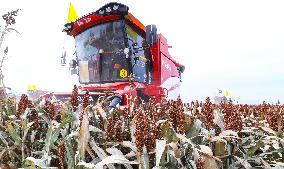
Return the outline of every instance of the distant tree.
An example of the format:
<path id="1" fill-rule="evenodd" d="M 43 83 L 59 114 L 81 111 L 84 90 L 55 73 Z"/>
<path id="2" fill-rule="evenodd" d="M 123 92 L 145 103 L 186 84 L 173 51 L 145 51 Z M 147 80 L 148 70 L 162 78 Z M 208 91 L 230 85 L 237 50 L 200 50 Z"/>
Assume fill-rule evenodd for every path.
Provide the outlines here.
<path id="1" fill-rule="evenodd" d="M 17 16 L 19 9 L 16 10 L 11 10 L 13 11 L 9 12 L 8 13 L 3 15 L 2 17 L 5 22 L 5 25 L 3 29 L 1 29 L 1 24 L 0 27 L 1 36 L 0 39 L 0 51 L 2 51 L 2 44 L 4 40 L 5 35 L 11 32 L 12 31 L 16 31 L 14 32 L 20 33 L 15 29 L 10 26 L 16 23 L 15 16 Z M 3 52 L 3 54 L 2 58 L 0 62 L 0 98 L 5 98 L 6 96 L 6 89 L 4 83 L 4 77 L 2 69 L 4 61 L 7 57 L 8 51 L 8 46 L 6 46 Z"/>

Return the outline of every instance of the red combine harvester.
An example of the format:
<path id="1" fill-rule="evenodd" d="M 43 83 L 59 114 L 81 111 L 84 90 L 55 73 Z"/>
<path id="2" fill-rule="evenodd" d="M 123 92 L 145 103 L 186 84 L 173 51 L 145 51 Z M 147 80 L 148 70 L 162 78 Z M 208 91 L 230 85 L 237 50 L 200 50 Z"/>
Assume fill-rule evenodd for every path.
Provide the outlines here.
<path id="1" fill-rule="evenodd" d="M 151 25 L 145 26 L 128 11 L 128 7 L 122 4 L 113 2 L 106 4 L 95 12 L 91 13 L 80 18 L 73 22 L 65 24 L 65 30 L 68 35 L 75 37 L 76 59 L 71 60 L 71 67 L 78 74 L 80 84 L 79 88 L 82 92 L 87 91 L 95 99 L 111 90 L 115 96 L 110 106 L 126 103 L 126 95 L 132 94 L 133 96 L 137 96 L 147 101 L 150 96 L 155 96 L 158 102 L 162 95 L 167 95 L 169 99 L 175 100 L 180 94 L 180 89 L 181 73 L 184 71 L 185 67 L 174 60 L 171 56 L 168 50 L 171 46 L 168 46 L 166 38 L 161 34 L 157 34 L 157 30 L 155 25 Z M 132 77 L 132 83 L 129 82 L 129 77 Z"/>

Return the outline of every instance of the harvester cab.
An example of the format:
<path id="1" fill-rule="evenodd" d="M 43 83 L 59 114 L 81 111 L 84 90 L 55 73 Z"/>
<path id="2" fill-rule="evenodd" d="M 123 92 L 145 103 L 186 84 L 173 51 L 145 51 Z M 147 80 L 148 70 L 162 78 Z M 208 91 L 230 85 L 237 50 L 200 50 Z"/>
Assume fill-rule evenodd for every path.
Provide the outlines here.
<path id="1" fill-rule="evenodd" d="M 149 97 L 154 96 L 158 102 L 162 95 L 167 95 L 169 99 L 177 99 L 180 93 L 179 89 L 181 78 L 181 74 L 184 70 L 184 66 L 176 62 L 169 54 L 167 40 L 161 34 L 157 34 L 157 29 L 155 25 L 145 26 L 129 12 L 127 6 L 119 3 L 108 3 L 95 12 L 85 15 L 73 22 L 65 24 L 65 30 L 69 36 L 73 36 L 75 40 L 76 55 L 76 59 L 72 60 L 71 68 L 79 70 L 77 72 L 80 84 L 79 89 L 82 91 L 89 91 L 89 93 L 94 99 L 98 96 L 104 95 L 105 91 L 112 91 L 116 97 L 112 104 L 114 105 L 119 102 L 123 104 L 127 102 L 126 95 L 137 96 L 147 101 Z"/>

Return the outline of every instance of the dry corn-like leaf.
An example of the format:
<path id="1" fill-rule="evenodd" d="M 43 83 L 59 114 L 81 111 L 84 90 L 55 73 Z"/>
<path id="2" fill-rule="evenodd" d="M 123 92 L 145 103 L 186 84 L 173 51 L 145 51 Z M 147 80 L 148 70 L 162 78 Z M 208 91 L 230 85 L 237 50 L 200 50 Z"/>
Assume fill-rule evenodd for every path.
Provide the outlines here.
<path id="1" fill-rule="evenodd" d="M 198 145 L 200 146 L 200 150 L 201 152 L 206 154 L 210 156 L 213 156 L 213 153 L 210 147 L 203 145 Z"/>
<path id="2" fill-rule="evenodd" d="M 94 169 L 95 168 L 95 164 L 91 163 L 87 163 L 83 161 L 81 161 L 76 165 L 79 166 L 83 166 L 87 168 Z"/>
<path id="3" fill-rule="evenodd" d="M 109 154 L 114 155 L 119 155 L 123 156 L 123 153 L 118 149 L 114 147 L 110 147 L 112 148 L 107 148 L 106 150 Z"/>
<path id="4" fill-rule="evenodd" d="M 226 146 L 227 146 L 225 142 L 223 141 L 216 141 L 214 144 L 214 151 L 216 156 L 222 156 L 226 155 L 227 150 L 226 152 Z"/>
<path id="5" fill-rule="evenodd" d="M 101 160 L 102 160 L 107 157 L 107 155 L 104 150 L 97 145 L 94 141 L 90 141 L 90 145 L 91 147 L 96 153 Z M 105 164 L 111 169 L 115 169 L 114 165 L 112 164 Z"/>
<path id="6" fill-rule="evenodd" d="M 204 166 L 203 164 L 204 169 L 218 169 L 219 168 L 217 162 L 216 163 L 215 159 L 212 158 L 207 156 L 201 155 L 201 157 L 203 160 Z"/>
<path id="7" fill-rule="evenodd" d="M 276 135 L 276 132 L 271 129 L 272 128 L 264 127 L 260 127 L 260 129 L 261 129 L 269 134 Z"/>
<path id="8" fill-rule="evenodd" d="M 177 145 L 177 143 L 172 142 L 167 145 L 170 146 L 172 149 L 176 158 L 181 158 L 182 154 Z"/>
<path id="9" fill-rule="evenodd" d="M 224 130 L 226 131 L 222 131 L 219 135 L 219 136 L 226 137 L 232 137 L 233 136 L 235 138 L 239 138 L 237 132 L 230 130 Z"/>
<path id="10" fill-rule="evenodd" d="M 251 169 L 252 167 L 248 161 L 244 159 L 242 159 L 236 156 L 233 157 L 236 158 L 238 163 L 244 167 L 246 169 Z"/>
<path id="11" fill-rule="evenodd" d="M 78 137 L 79 141 L 78 144 L 79 144 L 78 146 L 79 152 L 81 159 L 83 159 L 84 161 L 86 147 L 88 143 L 90 136 L 89 130 L 89 126 L 88 113 L 86 112 L 84 112 L 80 128 L 79 135 L 79 139 Z"/>
<path id="12" fill-rule="evenodd" d="M 213 110 L 214 116 L 213 122 L 220 127 L 221 131 L 224 131 L 225 130 L 224 119 L 224 118 L 221 112 L 215 110 L 214 112 Z"/>

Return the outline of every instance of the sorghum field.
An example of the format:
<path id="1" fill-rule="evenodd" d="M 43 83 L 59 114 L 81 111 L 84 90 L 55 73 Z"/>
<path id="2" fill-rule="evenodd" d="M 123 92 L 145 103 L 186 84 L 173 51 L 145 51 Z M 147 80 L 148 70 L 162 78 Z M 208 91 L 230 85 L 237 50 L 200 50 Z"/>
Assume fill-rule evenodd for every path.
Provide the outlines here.
<path id="1" fill-rule="evenodd" d="M 0 169 L 24 168 L 31 169 L 41 168 L 78 169 L 88 168 L 99 169 L 107 168 L 112 169 L 179 169 L 205 169 L 228 168 L 233 169 L 238 168 L 242 169 L 257 168 L 284 168 L 284 104 L 268 104 L 264 102 L 259 105 L 236 105 L 231 100 L 227 103 L 213 104 L 208 97 L 202 102 L 183 103 L 181 99 L 170 101 L 163 97 L 160 103 L 156 103 L 155 98 L 151 98 L 147 103 L 137 97 L 127 96 L 127 105 L 118 107 L 113 112 L 108 109 L 109 103 L 114 96 L 110 93 L 99 98 L 97 102 L 90 102 L 88 91 L 80 103 L 78 99 L 78 89 L 75 85 L 70 99 L 64 102 L 51 98 L 47 99 L 43 97 L 32 101 L 24 93 L 18 100 L 14 97 L 4 97 L 0 99 Z M 1 34 L 0 43 L 0 50 L 5 35 L 11 31 L 17 31 L 9 26 L 15 24 L 14 16 L 17 16 L 18 9 L 2 16 L 6 23 Z M 1 91 L 5 89 L 2 70 L 3 62 L 8 52 L 8 47 L 6 47 L 0 65 L 0 77 Z M 4 90 L 0 95 L 6 94 Z"/>
<path id="2" fill-rule="evenodd" d="M 12 98 L 1 100 L 0 109 L 0 157 L 1 168 L 39 168 L 56 167 L 61 169 L 66 168 L 129 168 L 156 168 L 185 168 L 207 169 L 222 168 L 283 168 L 284 164 L 283 113 L 284 105 L 279 104 L 271 105 L 264 102 L 259 105 L 236 105 L 231 102 L 224 104 L 213 104 L 208 97 L 202 103 L 194 102 L 185 105 L 182 100 L 174 101 L 167 101 L 165 97 L 160 104 L 155 104 L 155 98 L 151 98 L 149 102 L 145 103 L 137 98 L 128 97 L 128 105 L 120 107 L 110 113 L 107 106 L 113 96 L 109 95 L 99 98 L 97 103 L 90 102 L 88 93 L 85 94 L 82 105 L 77 99 L 78 90 L 75 85 L 70 100 L 63 102 L 53 99 L 49 100 L 41 99 L 32 102 L 26 95 L 22 95 L 18 103 Z"/>

